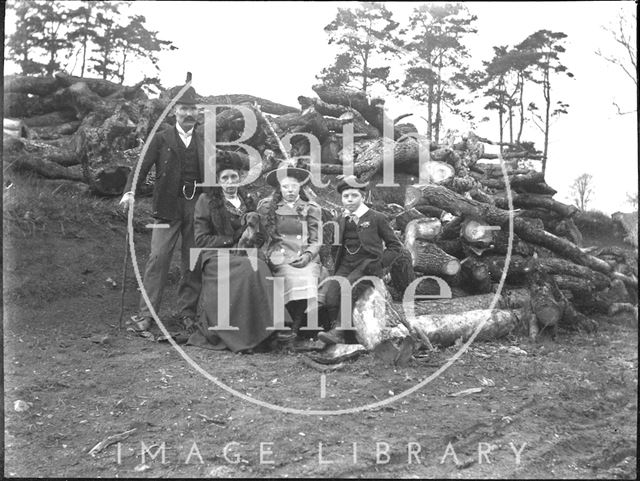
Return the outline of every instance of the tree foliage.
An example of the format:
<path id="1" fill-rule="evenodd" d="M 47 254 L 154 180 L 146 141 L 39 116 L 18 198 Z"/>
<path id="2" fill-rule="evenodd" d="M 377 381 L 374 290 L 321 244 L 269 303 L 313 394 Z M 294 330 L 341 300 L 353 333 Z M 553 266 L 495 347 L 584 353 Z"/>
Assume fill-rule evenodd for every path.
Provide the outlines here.
<path id="1" fill-rule="evenodd" d="M 424 4 L 415 8 L 409 20 L 409 28 L 401 31 L 410 37 L 404 46 L 411 56 L 404 80 L 398 91 L 418 101 L 426 102 L 428 136 L 438 142 L 442 125 L 442 115 L 444 107 L 454 114 L 463 115 L 466 113 L 460 108 L 464 98 L 458 93 L 466 85 L 464 81 L 468 74 L 465 62 L 469 54 L 464 42 L 465 36 L 478 32 L 473 25 L 477 17 L 470 15 L 465 6 L 458 4 Z"/>
<path id="2" fill-rule="evenodd" d="M 75 55 L 76 63 L 68 70 L 72 72 L 77 65 L 77 57 L 81 55 L 80 72 L 81 77 L 89 70 L 102 78 L 124 82 L 127 66 L 134 59 L 148 60 L 157 70 L 158 52 L 169 49 L 175 49 L 171 41 L 158 39 L 158 32 L 147 29 L 145 17 L 140 15 L 128 16 L 122 13 L 132 4 L 128 1 L 101 2 L 87 1 L 70 3 L 39 0 L 15 0 L 7 6 L 16 16 L 15 32 L 10 35 L 6 41 L 8 58 L 18 64 L 24 74 L 39 74 L 52 75 L 60 69 L 67 69 L 67 65 L 62 64 L 63 59 L 67 60 Z"/>
<path id="3" fill-rule="evenodd" d="M 393 35 L 399 24 L 392 19 L 392 14 L 383 3 L 372 2 L 360 2 L 357 8 L 350 9 L 344 8 L 339 8 L 335 19 L 324 28 L 329 37 L 328 43 L 339 46 L 340 50 L 332 64 L 321 71 L 317 78 L 327 85 L 342 87 L 354 87 L 366 93 L 372 84 L 378 83 L 388 86 L 390 69 L 388 61 L 389 56 L 397 53 L 397 39 Z"/>
<path id="4" fill-rule="evenodd" d="M 561 61 L 560 55 L 566 51 L 562 44 L 567 35 L 562 32 L 554 32 L 544 29 L 536 32 L 527 37 L 517 48 L 530 52 L 537 56 L 533 68 L 532 80 L 542 86 L 542 91 L 545 103 L 544 115 L 538 114 L 535 104 L 531 105 L 530 111 L 541 123 L 540 128 L 544 135 L 544 141 L 542 167 L 542 172 L 546 172 L 546 164 L 548 156 L 548 149 L 551 118 L 567 113 L 569 105 L 562 101 L 552 102 L 552 81 L 555 75 L 562 74 L 570 78 L 575 77 Z"/>

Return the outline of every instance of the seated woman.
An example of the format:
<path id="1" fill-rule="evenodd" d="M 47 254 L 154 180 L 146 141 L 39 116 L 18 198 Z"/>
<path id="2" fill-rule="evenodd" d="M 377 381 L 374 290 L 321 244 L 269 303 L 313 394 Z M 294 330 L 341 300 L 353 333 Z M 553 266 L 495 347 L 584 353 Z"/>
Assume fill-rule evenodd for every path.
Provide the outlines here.
<path id="1" fill-rule="evenodd" d="M 274 331 L 274 292 L 273 281 L 266 279 L 272 275 L 268 266 L 261 257 L 250 259 L 245 251 L 229 251 L 229 272 L 221 275 L 218 269 L 223 258 L 215 251 L 202 251 L 201 256 L 203 281 L 200 301 L 201 311 L 195 331 L 189 338 L 187 344 L 218 350 L 229 349 L 234 352 L 248 351 L 263 343 Z M 203 248 L 236 248 L 243 232 L 243 219 L 248 212 L 255 210 L 255 202 L 238 187 L 241 170 L 237 164 L 218 162 L 217 180 L 223 187 L 211 187 L 201 195 L 196 203 L 194 233 L 196 246 Z M 220 322 L 219 307 L 228 312 L 229 327 L 236 330 L 214 329 Z M 264 243 L 264 237 L 254 233 L 256 247 Z M 219 287 L 222 283 L 223 292 L 228 299 L 220 298 Z M 291 320 L 285 311 L 285 322 Z M 256 266 L 252 265 L 252 260 L 256 260 Z"/>
<path id="2" fill-rule="evenodd" d="M 317 204 L 309 200 L 300 187 L 309 179 L 309 171 L 285 165 L 268 173 L 265 181 L 274 188 L 273 194 L 259 203 L 258 210 L 266 231 L 266 256 L 275 278 L 284 278 L 284 301 L 293 321 L 290 338 L 299 340 L 298 331 L 304 322 L 309 300 L 312 305 L 317 296 L 317 286 L 316 279 L 320 278 L 322 270 L 318 254 L 320 247 L 318 240 L 318 234 L 321 222 L 321 209 Z M 287 338 L 283 332 L 279 338 Z"/>

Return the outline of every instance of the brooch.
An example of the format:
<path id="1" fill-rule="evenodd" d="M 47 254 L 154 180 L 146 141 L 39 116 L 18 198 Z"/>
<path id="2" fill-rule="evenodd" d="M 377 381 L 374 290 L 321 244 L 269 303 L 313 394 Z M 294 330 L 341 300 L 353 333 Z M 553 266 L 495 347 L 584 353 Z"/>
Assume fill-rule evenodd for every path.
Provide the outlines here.
<path id="1" fill-rule="evenodd" d="M 309 205 L 299 205 L 296 209 L 297 215 L 303 218 L 306 218 L 309 209 Z"/>
<path id="2" fill-rule="evenodd" d="M 359 224 L 360 231 L 361 230 L 368 228 L 371 225 L 369 221 L 366 221 Z"/>

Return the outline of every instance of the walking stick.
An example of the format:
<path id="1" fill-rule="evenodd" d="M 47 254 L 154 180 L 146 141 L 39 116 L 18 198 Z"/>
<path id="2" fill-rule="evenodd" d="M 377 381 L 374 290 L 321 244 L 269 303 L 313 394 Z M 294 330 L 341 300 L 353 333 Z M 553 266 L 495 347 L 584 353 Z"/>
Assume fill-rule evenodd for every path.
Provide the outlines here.
<path id="1" fill-rule="evenodd" d="M 125 252 L 124 256 L 123 269 L 121 281 L 121 298 L 119 318 L 118 325 L 118 332 L 122 331 L 122 323 L 124 311 L 124 302 L 126 286 L 127 269 L 128 263 L 129 233 L 127 229 L 125 240 Z"/>

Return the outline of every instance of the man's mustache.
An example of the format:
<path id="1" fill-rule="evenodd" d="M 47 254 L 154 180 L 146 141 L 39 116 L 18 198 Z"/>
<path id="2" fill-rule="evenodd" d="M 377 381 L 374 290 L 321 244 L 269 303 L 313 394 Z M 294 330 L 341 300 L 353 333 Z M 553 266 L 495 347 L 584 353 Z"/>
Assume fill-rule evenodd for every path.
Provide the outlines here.
<path id="1" fill-rule="evenodd" d="M 190 120 L 195 122 L 197 120 L 193 117 L 191 116 L 187 116 L 183 119 L 186 120 Z"/>

